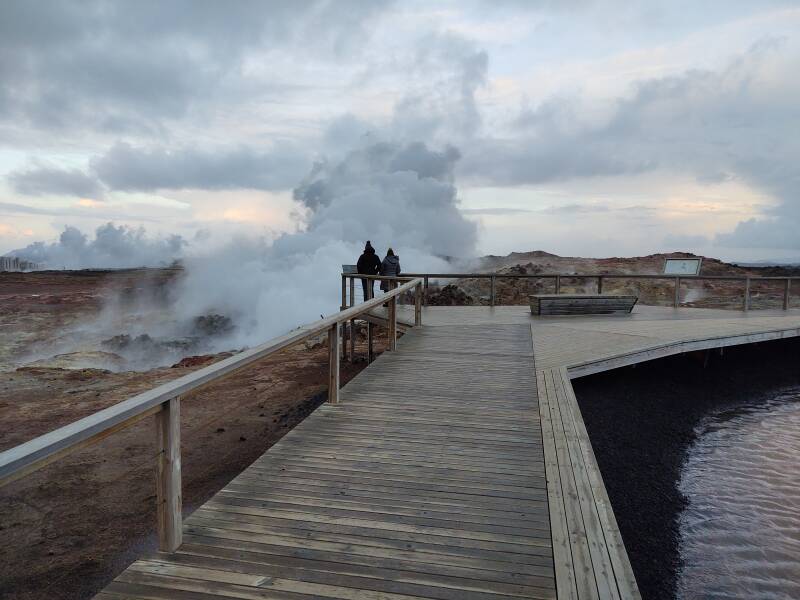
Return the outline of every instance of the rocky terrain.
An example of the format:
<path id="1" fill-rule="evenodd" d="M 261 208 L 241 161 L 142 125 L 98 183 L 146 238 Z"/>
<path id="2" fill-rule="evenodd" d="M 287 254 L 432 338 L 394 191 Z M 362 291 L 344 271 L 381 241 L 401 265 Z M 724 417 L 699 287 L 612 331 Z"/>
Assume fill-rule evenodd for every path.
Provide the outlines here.
<path id="1" fill-rule="evenodd" d="M 663 273 L 665 258 L 697 258 L 691 253 L 656 254 L 642 257 L 586 258 L 574 257 L 563 257 L 540 251 L 524 253 L 513 253 L 506 256 L 488 256 L 479 260 L 472 271 L 486 273 L 534 275 L 539 274 L 565 274 L 604 275 L 603 293 L 626 293 L 638 295 L 640 303 L 672 306 L 674 289 L 671 281 L 652 279 L 630 280 L 614 280 L 613 275 L 648 274 L 657 275 Z M 681 303 L 685 306 L 739 309 L 743 304 L 743 282 L 703 280 L 692 281 L 690 277 L 684 277 L 681 286 Z M 487 279 L 471 279 L 442 280 L 430 288 L 428 302 L 432 305 L 489 305 L 491 282 Z M 538 293 L 554 293 L 554 279 L 509 279 L 497 278 L 496 283 L 496 303 L 502 305 L 524 305 L 528 303 L 528 295 Z M 761 277 L 800 276 L 800 267 L 779 267 L 739 266 L 703 256 L 700 275 L 714 276 Z M 751 304 L 753 308 L 782 307 L 783 282 L 755 282 L 751 282 Z M 597 279 L 561 277 L 561 293 L 595 293 L 597 284 Z M 792 306 L 800 306 L 800 286 L 794 284 Z"/>

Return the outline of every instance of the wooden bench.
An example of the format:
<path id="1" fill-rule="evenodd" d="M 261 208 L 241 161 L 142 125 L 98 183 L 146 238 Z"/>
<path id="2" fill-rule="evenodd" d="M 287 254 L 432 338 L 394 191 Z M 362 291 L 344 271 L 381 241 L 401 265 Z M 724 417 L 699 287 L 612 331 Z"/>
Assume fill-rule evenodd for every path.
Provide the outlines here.
<path id="1" fill-rule="evenodd" d="M 531 311 L 533 315 L 573 315 L 596 314 L 630 313 L 639 298 L 633 295 L 600 295 L 578 294 L 559 294 L 557 295 L 529 295 Z"/>

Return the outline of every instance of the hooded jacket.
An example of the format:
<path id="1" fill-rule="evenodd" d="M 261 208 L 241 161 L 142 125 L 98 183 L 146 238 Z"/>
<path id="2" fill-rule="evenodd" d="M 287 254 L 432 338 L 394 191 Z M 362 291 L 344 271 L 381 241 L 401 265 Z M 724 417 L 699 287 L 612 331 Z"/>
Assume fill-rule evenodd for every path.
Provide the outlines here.
<path id="1" fill-rule="evenodd" d="M 368 242 L 362 254 L 357 261 L 357 270 L 359 274 L 372 275 L 376 275 L 380 274 L 381 268 L 381 262 L 371 244 Z"/>
<path id="2" fill-rule="evenodd" d="M 380 274 L 383 276 L 392 277 L 396 277 L 400 275 L 401 269 L 399 259 L 397 255 L 391 256 L 387 255 L 382 262 Z"/>

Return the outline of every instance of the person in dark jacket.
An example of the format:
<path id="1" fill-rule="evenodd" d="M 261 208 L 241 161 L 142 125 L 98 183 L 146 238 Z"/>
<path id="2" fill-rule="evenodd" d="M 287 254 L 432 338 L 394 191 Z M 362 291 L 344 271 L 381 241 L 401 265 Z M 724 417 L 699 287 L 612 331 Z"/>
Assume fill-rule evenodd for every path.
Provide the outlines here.
<path id="1" fill-rule="evenodd" d="M 399 259 L 399 257 L 395 255 L 392 248 L 389 248 L 386 256 L 382 262 L 380 273 L 383 276 L 392 277 L 396 277 L 400 276 L 401 270 Z M 390 288 L 390 283 L 394 283 L 387 280 L 382 280 L 381 283 L 380 289 L 387 292 Z"/>
<path id="2" fill-rule="evenodd" d="M 372 275 L 379 275 L 381 271 L 381 262 L 369 240 L 367 240 L 364 251 L 357 261 L 357 271 L 359 274 Z M 365 301 L 374 297 L 374 280 L 370 280 L 362 278 L 361 280 Z"/>

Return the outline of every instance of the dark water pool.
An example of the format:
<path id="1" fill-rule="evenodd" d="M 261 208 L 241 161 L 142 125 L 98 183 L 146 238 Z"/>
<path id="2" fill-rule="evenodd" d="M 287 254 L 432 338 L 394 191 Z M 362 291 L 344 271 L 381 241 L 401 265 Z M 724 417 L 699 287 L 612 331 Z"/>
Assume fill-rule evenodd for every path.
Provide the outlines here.
<path id="1" fill-rule="evenodd" d="M 697 437 L 687 452 L 678 485 L 688 502 L 679 519 L 679 546 L 682 565 L 678 574 L 677 597 L 683 599 L 732 599 L 787 600 L 800 598 L 800 386 L 778 391 L 774 396 L 732 408 L 713 411 L 701 420 L 695 429 Z"/>

